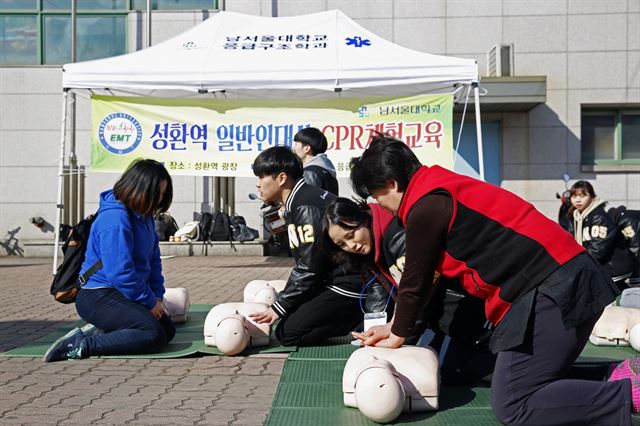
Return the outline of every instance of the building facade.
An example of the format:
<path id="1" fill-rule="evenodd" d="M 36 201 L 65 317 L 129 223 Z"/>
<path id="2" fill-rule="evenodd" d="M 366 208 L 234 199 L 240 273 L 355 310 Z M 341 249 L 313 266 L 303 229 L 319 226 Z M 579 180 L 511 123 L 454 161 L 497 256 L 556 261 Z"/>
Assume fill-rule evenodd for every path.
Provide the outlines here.
<path id="1" fill-rule="evenodd" d="M 599 196 L 612 204 L 640 210 L 640 0 L 351 0 L 219 0 L 154 0 L 151 41 L 154 45 L 190 28 L 221 10 L 265 16 L 290 16 L 338 8 L 367 29 L 401 46 L 429 53 L 477 59 L 486 93 L 482 106 L 486 178 L 526 199 L 554 219 L 559 205 L 555 195 L 564 189 L 563 175 L 570 175 L 569 184 L 582 178 L 592 182 Z M 30 241 L 53 242 L 62 106 L 61 99 L 62 63 L 70 62 L 70 0 L 5 0 L 0 7 L 0 220 L 0 255 L 23 254 Z M 76 41 L 77 61 L 110 56 L 142 49 L 146 44 L 144 0 L 77 0 L 78 14 Z M 192 220 L 195 214 L 211 208 L 215 196 L 213 177 L 175 177 L 174 182 L 174 204 L 171 211 L 180 224 Z M 88 98 L 76 97 L 76 140 L 79 164 L 89 166 L 91 124 Z M 254 228 L 260 228 L 259 203 L 248 196 L 255 191 L 255 179 L 237 178 L 235 186 L 235 209 Z M 84 213 L 95 211 L 99 192 L 112 186 L 118 175 L 86 172 Z M 475 128 L 469 123 L 464 124 L 459 170 L 473 172 Z M 507 54 L 502 57 L 503 77 L 489 77 L 493 58 L 488 51 L 504 44 Z M 347 181 L 340 181 L 342 194 L 351 194 Z M 35 227 L 29 219 L 43 217 L 44 226 Z M 459 106 L 456 115 L 459 126 Z"/>

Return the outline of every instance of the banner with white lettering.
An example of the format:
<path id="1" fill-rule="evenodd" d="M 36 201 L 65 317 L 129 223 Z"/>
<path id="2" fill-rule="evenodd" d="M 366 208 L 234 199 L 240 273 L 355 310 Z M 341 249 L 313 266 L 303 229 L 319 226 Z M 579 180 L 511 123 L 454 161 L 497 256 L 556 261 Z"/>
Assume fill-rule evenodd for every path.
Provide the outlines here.
<path id="1" fill-rule="evenodd" d="M 349 98 L 314 100 L 170 99 L 92 96 L 92 143 L 91 170 L 101 172 L 121 172 L 135 158 L 152 158 L 164 163 L 173 175 L 253 176 L 252 165 L 255 158 L 261 151 L 276 145 L 292 146 L 295 133 L 305 127 L 318 127 L 328 138 L 327 154 L 334 164 L 339 176 L 348 176 L 350 158 L 360 155 L 376 132 L 384 133 L 404 141 L 425 165 L 437 164 L 451 169 L 453 157 L 452 112 L 453 100 L 451 93 L 397 98 Z"/>

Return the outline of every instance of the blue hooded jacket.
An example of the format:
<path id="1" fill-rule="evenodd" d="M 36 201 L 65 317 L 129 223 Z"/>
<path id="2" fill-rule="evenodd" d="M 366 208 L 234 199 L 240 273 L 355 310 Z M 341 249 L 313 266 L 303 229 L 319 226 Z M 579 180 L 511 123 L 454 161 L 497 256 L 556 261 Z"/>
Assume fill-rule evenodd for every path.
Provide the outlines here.
<path id="1" fill-rule="evenodd" d="M 102 268 L 92 275 L 83 288 L 114 288 L 122 293 L 127 299 L 141 304 L 150 309 L 156 305 L 156 298 L 161 299 L 165 293 L 158 240 L 154 227 L 153 218 L 141 216 L 135 211 L 130 215 L 126 207 L 117 200 L 111 189 L 100 193 L 100 205 L 98 215 L 91 228 L 84 262 L 81 269 L 82 274 L 101 258 L 103 264 Z"/>

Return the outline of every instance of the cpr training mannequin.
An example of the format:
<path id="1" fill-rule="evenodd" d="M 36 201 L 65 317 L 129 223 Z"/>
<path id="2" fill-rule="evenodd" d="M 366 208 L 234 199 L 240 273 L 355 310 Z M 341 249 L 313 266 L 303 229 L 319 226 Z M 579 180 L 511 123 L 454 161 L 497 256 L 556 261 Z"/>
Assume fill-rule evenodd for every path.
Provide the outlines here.
<path id="1" fill-rule="evenodd" d="M 363 347 L 352 353 L 345 366 L 343 377 L 343 388 L 344 404 L 349 407 L 356 407 L 366 416 L 375 422 L 384 423 L 392 421 L 402 412 L 406 413 L 438 410 L 439 380 L 438 358 L 436 352 L 428 347 L 404 346 L 397 349 L 392 349 L 377 347 Z"/>
<path id="2" fill-rule="evenodd" d="M 636 351 L 640 351 L 640 309 L 617 306 L 607 306 L 598 321 L 595 325 L 589 339 L 592 344 L 603 346 L 627 346 L 631 345 Z"/>
<path id="3" fill-rule="evenodd" d="M 252 280 L 245 287 L 243 296 L 244 302 L 264 303 L 270 307 L 276 300 L 277 294 L 283 290 L 286 284 L 286 280 Z"/>
<path id="4" fill-rule="evenodd" d="M 250 319 L 250 315 L 268 309 L 267 305 L 259 303 L 223 303 L 212 308 L 205 319 L 204 330 L 204 337 L 205 345 L 215 346 L 225 355 L 232 356 L 240 353 L 249 346 L 264 346 L 269 344 L 270 338 L 271 326 L 265 323 L 257 324 Z"/>
<path id="5" fill-rule="evenodd" d="M 167 313 L 174 323 L 182 323 L 186 322 L 190 305 L 189 295 L 187 289 L 183 288 L 166 288 L 163 300 Z"/>

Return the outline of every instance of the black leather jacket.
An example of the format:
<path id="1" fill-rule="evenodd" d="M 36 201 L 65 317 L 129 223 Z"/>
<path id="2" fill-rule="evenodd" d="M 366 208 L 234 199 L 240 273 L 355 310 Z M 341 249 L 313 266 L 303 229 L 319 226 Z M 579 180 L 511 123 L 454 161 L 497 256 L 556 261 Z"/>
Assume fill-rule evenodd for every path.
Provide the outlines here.
<path id="1" fill-rule="evenodd" d="M 332 194 L 315 186 L 306 184 L 304 179 L 299 179 L 286 202 L 285 213 L 290 247 L 295 261 L 295 265 L 289 277 L 284 290 L 279 293 L 276 302 L 271 306 L 280 317 L 284 317 L 302 303 L 315 295 L 315 291 L 321 286 L 326 286 L 331 290 L 346 297 L 358 298 L 360 293 L 360 273 L 354 271 L 349 265 L 335 265 L 331 263 L 322 242 L 322 238 L 324 231 L 324 213 L 327 205 L 336 197 Z"/>
<path id="2" fill-rule="evenodd" d="M 330 172 L 330 171 L 322 167 L 315 165 L 304 167 L 303 176 L 306 183 L 307 183 L 328 191 L 333 194 L 338 195 L 338 184 L 337 180 Z"/>
<path id="3" fill-rule="evenodd" d="M 582 220 L 582 228 L 583 240 L 582 244 L 587 250 L 597 261 L 605 271 L 615 282 L 623 280 L 631 275 L 633 268 L 633 257 L 627 248 L 625 240 L 611 216 L 605 211 L 605 203 L 598 206 Z M 575 226 L 572 220 L 572 228 Z M 575 236 L 575 229 L 572 230 Z"/>

